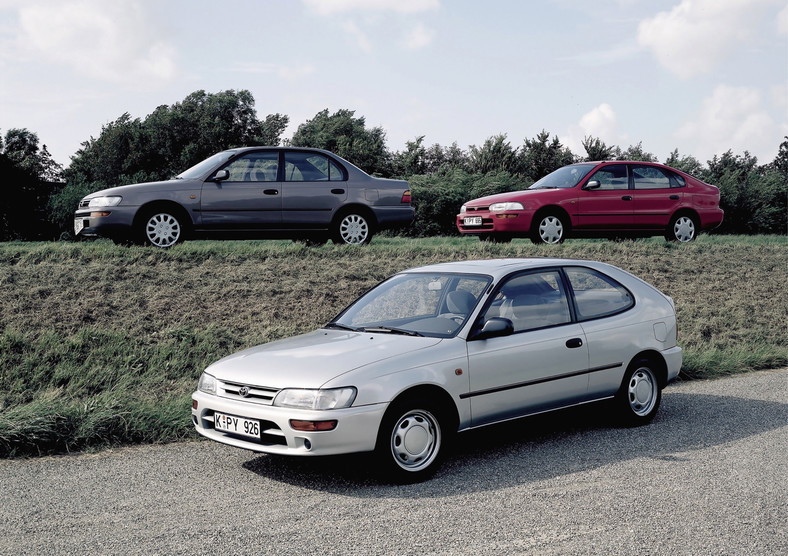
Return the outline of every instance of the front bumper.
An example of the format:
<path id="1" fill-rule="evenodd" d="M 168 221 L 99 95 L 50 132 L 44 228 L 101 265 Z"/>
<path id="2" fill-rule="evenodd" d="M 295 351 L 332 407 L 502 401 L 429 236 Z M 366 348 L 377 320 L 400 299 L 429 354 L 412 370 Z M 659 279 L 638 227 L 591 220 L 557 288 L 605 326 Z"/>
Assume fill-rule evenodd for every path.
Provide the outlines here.
<path id="1" fill-rule="evenodd" d="M 253 451 L 272 454 L 312 456 L 341 454 L 370 451 L 374 450 L 378 432 L 387 404 L 379 404 L 336 410 L 321 411 L 292 409 L 247 402 L 243 402 L 195 391 L 192 395 L 193 402 L 192 419 L 198 433 L 214 441 Z M 214 428 L 214 412 L 261 420 L 261 438 L 257 440 L 229 434 Z M 338 423 L 333 431 L 308 432 L 293 430 L 289 423 L 291 419 L 316 421 L 336 419 Z"/>
<path id="2" fill-rule="evenodd" d="M 493 233 L 511 235 L 526 235 L 529 233 L 534 212 L 529 210 L 493 212 L 485 211 L 474 211 L 458 214 L 456 218 L 456 225 L 459 232 L 463 234 L 474 235 L 489 234 Z M 481 218 L 481 225 L 466 225 L 465 218 L 475 218 Z"/>
<path id="3" fill-rule="evenodd" d="M 134 219 L 138 207 L 114 206 L 116 207 L 103 207 L 76 211 L 74 217 L 74 230 L 75 236 L 91 236 L 114 237 L 129 235 L 132 231 Z"/>

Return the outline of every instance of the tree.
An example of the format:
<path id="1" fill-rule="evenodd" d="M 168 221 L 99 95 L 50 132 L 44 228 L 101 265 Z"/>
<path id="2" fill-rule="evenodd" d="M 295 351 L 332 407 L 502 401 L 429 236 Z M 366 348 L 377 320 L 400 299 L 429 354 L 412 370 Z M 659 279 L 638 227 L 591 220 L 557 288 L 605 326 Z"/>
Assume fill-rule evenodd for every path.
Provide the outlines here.
<path id="1" fill-rule="evenodd" d="M 326 108 L 314 117 L 298 127 L 290 142 L 291 146 L 320 148 L 330 151 L 348 160 L 370 174 L 391 175 L 390 155 L 385 145 L 385 133 L 381 127 L 366 129 L 364 117 L 354 117 L 355 111 L 341 109 L 331 115 Z"/>
<path id="2" fill-rule="evenodd" d="M 636 145 L 630 145 L 626 151 L 621 152 L 619 148 L 615 158 L 620 160 L 654 162 L 658 162 L 658 158 L 651 153 L 645 152 L 642 147 L 642 142 L 640 142 Z"/>
<path id="3" fill-rule="evenodd" d="M 788 182 L 788 136 L 785 136 L 784 140 L 781 144 L 779 148 L 778 154 L 772 163 L 772 167 L 782 175 L 784 179 Z"/>
<path id="4" fill-rule="evenodd" d="M 526 139 L 523 147 L 519 154 L 521 167 L 525 175 L 535 181 L 554 171 L 575 161 L 575 157 L 570 150 L 562 145 L 556 135 L 550 142 L 550 134 L 543 130 L 532 140 Z"/>
<path id="5" fill-rule="evenodd" d="M 694 176 L 700 176 L 703 170 L 703 164 L 693 156 L 687 156 L 681 157 L 679 154 L 678 149 L 674 149 L 670 156 L 666 159 L 665 163 L 666 165 Z"/>
<path id="6" fill-rule="evenodd" d="M 6 155 L 12 163 L 42 181 L 56 182 L 61 178 L 62 166 L 53 160 L 45 144 L 39 149 L 39 139 L 36 133 L 32 132 L 25 128 L 12 128 L 7 131 L 4 141 L 0 140 L 0 152 Z"/>
<path id="7" fill-rule="evenodd" d="M 604 161 L 614 159 L 615 148 L 606 146 L 599 138 L 594 138 L 590 136 L 586 136 L 582 143 L 587 155 L 585 159 L 587 161 Z"/>
<path id="8" fill-rule="evenodd" d="M 483 175 L 492 172 L 498 172 L 503 171 L 513 174 L 517 174 L 521 173 L 517 150 L 512 148 L 506 140 L 506 134 L 501 134 L 489 137 L 481 147 L 471 146 L 468 160 L 469 172 Z"/>

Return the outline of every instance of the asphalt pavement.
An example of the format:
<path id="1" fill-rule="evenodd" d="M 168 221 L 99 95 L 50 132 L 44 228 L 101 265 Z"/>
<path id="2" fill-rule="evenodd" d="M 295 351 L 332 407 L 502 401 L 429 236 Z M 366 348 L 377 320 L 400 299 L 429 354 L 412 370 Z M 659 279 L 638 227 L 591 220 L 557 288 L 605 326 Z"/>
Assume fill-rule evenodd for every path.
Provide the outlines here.
<path id="1" fill-rule="evenodd" d="M 597 405 L 527 419 L 462 434 L 459 445 L 432 481 L 399 487 L 381 483 L 370 468 L 371 460 L 364 456 L 298 459 L 260 455 L 206 441 L 127 448 L 88 454 L 0 461 L 0 554 L 300 554 L 674 554 L 788 554 L 788 369 L 670 385 L 664 392 L 662 406 L 653 424 L 635 429 L 618 428 L 607 419 L 604 406 Z"/>

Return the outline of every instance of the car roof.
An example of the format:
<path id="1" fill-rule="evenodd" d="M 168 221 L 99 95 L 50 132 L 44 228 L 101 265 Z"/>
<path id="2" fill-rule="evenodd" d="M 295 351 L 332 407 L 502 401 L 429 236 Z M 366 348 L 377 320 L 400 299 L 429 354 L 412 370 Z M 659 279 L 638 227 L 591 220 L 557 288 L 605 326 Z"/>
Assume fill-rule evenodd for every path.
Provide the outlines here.
<path id="1" fill-rule="evenodd" d="M 442 272 L 478 274 L 490 275 L 496 278 L 521 270 L 559 266 L 578 265 L 594 267 L 599 269 L 609 266 L 595 261 L 573 259 L 551 258 L 504 258 L 500 259 L 471 260 L 441 263 L 413 268 L 402 272 L 409 273 L 419 273 Z"/>

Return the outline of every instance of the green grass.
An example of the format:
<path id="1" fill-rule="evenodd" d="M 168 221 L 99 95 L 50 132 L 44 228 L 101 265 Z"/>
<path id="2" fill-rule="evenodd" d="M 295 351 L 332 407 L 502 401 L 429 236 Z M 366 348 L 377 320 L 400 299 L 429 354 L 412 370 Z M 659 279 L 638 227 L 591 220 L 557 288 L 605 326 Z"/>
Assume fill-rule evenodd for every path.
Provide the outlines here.
<path id="1" fill-rule="evenodd" d="M 194 437 L 189 415 L 190 395 L 203 368 L 218 358 L 243 348 L 313 329 L 328 321 L 356 296 L 394 272 L 417 265 L 453 260 L 507 257 L 561 257 L 602 260 L 634 273 L 675 298 L 679 322 L 679 340 L 686 353 L 681 378 L 705 378 L 788 365 L 788 241 L 785 236 L 703 236 L 691 245 L 677 245 L 658 239 L 631 241 L 576 240 L 560 246 L 537 246 L 520 239 L 500 246 L 468 238 L 411 239 L 380 237 L 364 248 L 330 245 L 311 247 L 288 241 L 193 241 L 166 251 L 139 247 L 125 248 L 106 241 L 75 243 L 0 243 L 0 456 L 27 455 L 96 448 L 136 442 L 162 442 Z"/>

